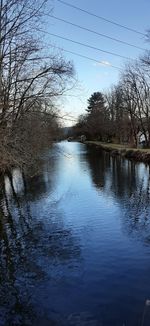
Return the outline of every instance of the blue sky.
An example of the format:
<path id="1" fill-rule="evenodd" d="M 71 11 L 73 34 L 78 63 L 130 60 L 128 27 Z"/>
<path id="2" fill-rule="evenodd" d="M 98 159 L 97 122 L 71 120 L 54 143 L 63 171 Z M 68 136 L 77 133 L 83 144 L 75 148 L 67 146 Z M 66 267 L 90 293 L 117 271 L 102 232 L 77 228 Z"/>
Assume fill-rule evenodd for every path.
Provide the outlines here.
<path id="1" fill-rule="evenodd" d="M 78 77 L 79 83 L 78 89 L 72 90 L 67 98 L 65 97 L 61 105 L 64 112 L 69 112 L 71 115 L 76 117 L 86 109 L 87 99 L 94 91 L 102 91 L 109 88 L 113 84 L 117 82 L 119 78 L 119 71 L 109 66 L 100 65 L 69 53 L 64 53 L 65 58 L 73 61 L 76 72 Z M 80 0 L 67 0 L 65 1 L 76 6 L 104 17 L 108 19 L 137 30 L 144 33 L 150 26 L 150 0 L 128 0 L 124 1 L 116 0 L 110 0 L 100 1 L 96 0 L 90 1 Z M 108 23 L 72 8 L 65 5 L 56 0 L 53 0 L 53 15 L 71 22 L 107 35 L 111 37 L 119 39 L 146 49 L 150 49 L 150 42 L 149 44 L 145 42 L 144 36 L 126 30 Z M 104 50 L 114 52 L 127 57 L 135 59 L 145 51 L 127 46 L 105 38 L 77 28 L 56 20 L 52 18 L 48 18 L 45 28 L 48 32 L 60 35 L 60 36 L 69 38 L 82 43 L 86 43 Z M 86 48 L 76 44 L 47 35 L 47 40 L 59 47 L 82 54 L 103 62 L 107 62 L 115 66 L 122 67 L 125 61 L 124 59 L 117 57 L 91 49 Z"/>

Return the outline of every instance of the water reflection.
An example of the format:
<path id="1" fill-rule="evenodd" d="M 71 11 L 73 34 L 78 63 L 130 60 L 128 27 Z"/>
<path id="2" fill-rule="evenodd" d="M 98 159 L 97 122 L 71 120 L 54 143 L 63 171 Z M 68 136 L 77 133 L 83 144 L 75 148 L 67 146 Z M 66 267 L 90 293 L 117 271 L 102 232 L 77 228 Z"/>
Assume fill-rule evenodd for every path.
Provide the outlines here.
<path id="1" fill-rule="evenodd" d="M 96 325 L 113 326 L 117 325 L 140 326 L 145 299 L 150 298 L 149 274 L 150 270 L 150 222 L 150 192 L 149 167 L 142 164 L 135 164 L 119 157 L 112 157 L 107 153 L 82 144 L 64 142 L 54 146 L 53 150 L 45 154 L 41 162 L 39 171 L 22 172 L 16 169 L 1 179 L 0 206 L 0 326 L 11 325 L 30 325 L 37 326 L 58 325 L 62 326 L 81 325 Z M 147 310 L 144 326 L 149 325 L 149 319 Z"/>
<path id="2" fill-rule="evenodd" d="M 32 178 L 18 171 L 14 171 L 8 174 L 1 180 L 2 189 L 0 200 L 0 325 L 39 325 L 39 319 L 41 325 L 46 325 L 46 316 L 42 319 L 36 308 L 36 299 L 34 295 L 34 287 L 40 285 L 41 281 L 44 283 L 52 278 L 53 282 L 59 279 L 54 272 L 54 266 L 59 265 L 59 268 L 63 270 L 63 265 L 66 264 L 73 267 L 80 255 L 80 248 L 77 239 L 69 228 L 65 226 L 62 216 L 61 211 L 57 209 L 56 204 L 52 205 L 47 205 L 44 199 L 47 191 L 50 191 L 51 185 L 45 181 L 45 176 L 46 172 L 43 166 L 43 173 Z M 47 317 L 47 321 L 49 325 L 56 324 L 57 319 L 55 315 L 55 323 L 52 318 Z M 49 282 L 49 287 L 51 286 L 51 282 Z M 36 208 L 35 202 L 38 203 Z M 45 218 L 43 220 L 43 213 Z"/>
<path id="3" fill-rule="evenodd" d="M 144 179 L 144 178 L 139 182 L 138 186 L 135 190 L 131 195 L 125 206 L 126 208 L 125 221 L 125 225 L 128 232 L 128 233 L 141 239 L 146 243 L 144 244 L 150 244 L 150 182 L 149 177 L 147 184 L 145 184 Z"/>
<path id="4" fill-rule="evenodd" d="M 129 195 L 133 192 L 136 187 L 137 180 L 136 175 L 136 165 L 132 162 L 125 160 L 118 156 L 110 156 L 110 154 L 99 149 L 89 147 L 87 153 L 87 159 L 89 164 L 90 170 L 92 177 L 92 179 L 97 188 L 103 188 L 104 191 L 108 192 L 109 195 L 115 196 L 120 198 L 124 198 L 125 196 Z"/>
<path id="5" fill-rule="evenodd" d="M 95 148 L 89 147 L 86 156 L 89 166 L 93 182 L 97 188 L 109 197 L 115 198 L 115 199 L 121 206 L 122 211 L 122 215 L 123 229 L 130 234 L 138 237 L 147 243 L 150 241 L 150 175 L 149 166 L 145 166 L 144 164 L 137 164 L 132 161 L 128 161 L 118 156 L 114 157 L 110 156 L 110 154 Z"/>

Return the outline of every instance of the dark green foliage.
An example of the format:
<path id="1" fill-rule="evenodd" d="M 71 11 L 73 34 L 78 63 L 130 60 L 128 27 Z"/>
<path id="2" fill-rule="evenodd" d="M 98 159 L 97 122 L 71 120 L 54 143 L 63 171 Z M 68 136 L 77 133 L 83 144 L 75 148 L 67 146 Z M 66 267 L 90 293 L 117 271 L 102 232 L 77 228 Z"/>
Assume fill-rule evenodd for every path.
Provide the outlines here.
<path id="1" fill-rule="evenodd" d="M 103 94 L 100 92 L 94 92 L 88 100 L 88 106 L 86 111 L 91 114 L 92 113 L 95 111 L 99 111 L 104 109 L 105 107 L 105 100 Z"/>

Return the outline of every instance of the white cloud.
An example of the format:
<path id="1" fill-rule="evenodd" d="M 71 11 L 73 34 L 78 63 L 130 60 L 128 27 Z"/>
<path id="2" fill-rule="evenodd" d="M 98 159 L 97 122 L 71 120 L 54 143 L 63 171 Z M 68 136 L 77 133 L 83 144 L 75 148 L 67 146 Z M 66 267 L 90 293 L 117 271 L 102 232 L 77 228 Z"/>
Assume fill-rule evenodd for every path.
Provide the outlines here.
<path id="1" fill-rule="evenodd" d="M 101 61 L 94 64 L 96 66 L 111 66 L 111 63 L 107 61 Z"/>

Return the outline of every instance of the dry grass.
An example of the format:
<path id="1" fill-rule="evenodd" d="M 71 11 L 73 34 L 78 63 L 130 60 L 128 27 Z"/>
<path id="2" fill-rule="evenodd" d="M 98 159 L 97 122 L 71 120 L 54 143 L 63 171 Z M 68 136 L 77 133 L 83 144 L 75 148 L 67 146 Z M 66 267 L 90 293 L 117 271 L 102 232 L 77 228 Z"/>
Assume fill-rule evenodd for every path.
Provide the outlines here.
<path id="1" fill-rule="evenodd" d="M 113 150 L 122 150 L 124 149 L 128 151 L 129 150 L 135 151 L 139 151 L 145 153 L 149 153 L 150 155 L 150 149 L 149 149 L 133 148 L 128 146 L 128 145 L 117 144 L 113 143 L 106 143 L 98 141 L 86 141 L 87 144 L 94 144 L 98 146 L 102 146 L 104 148 L 109 148 Z"/>

